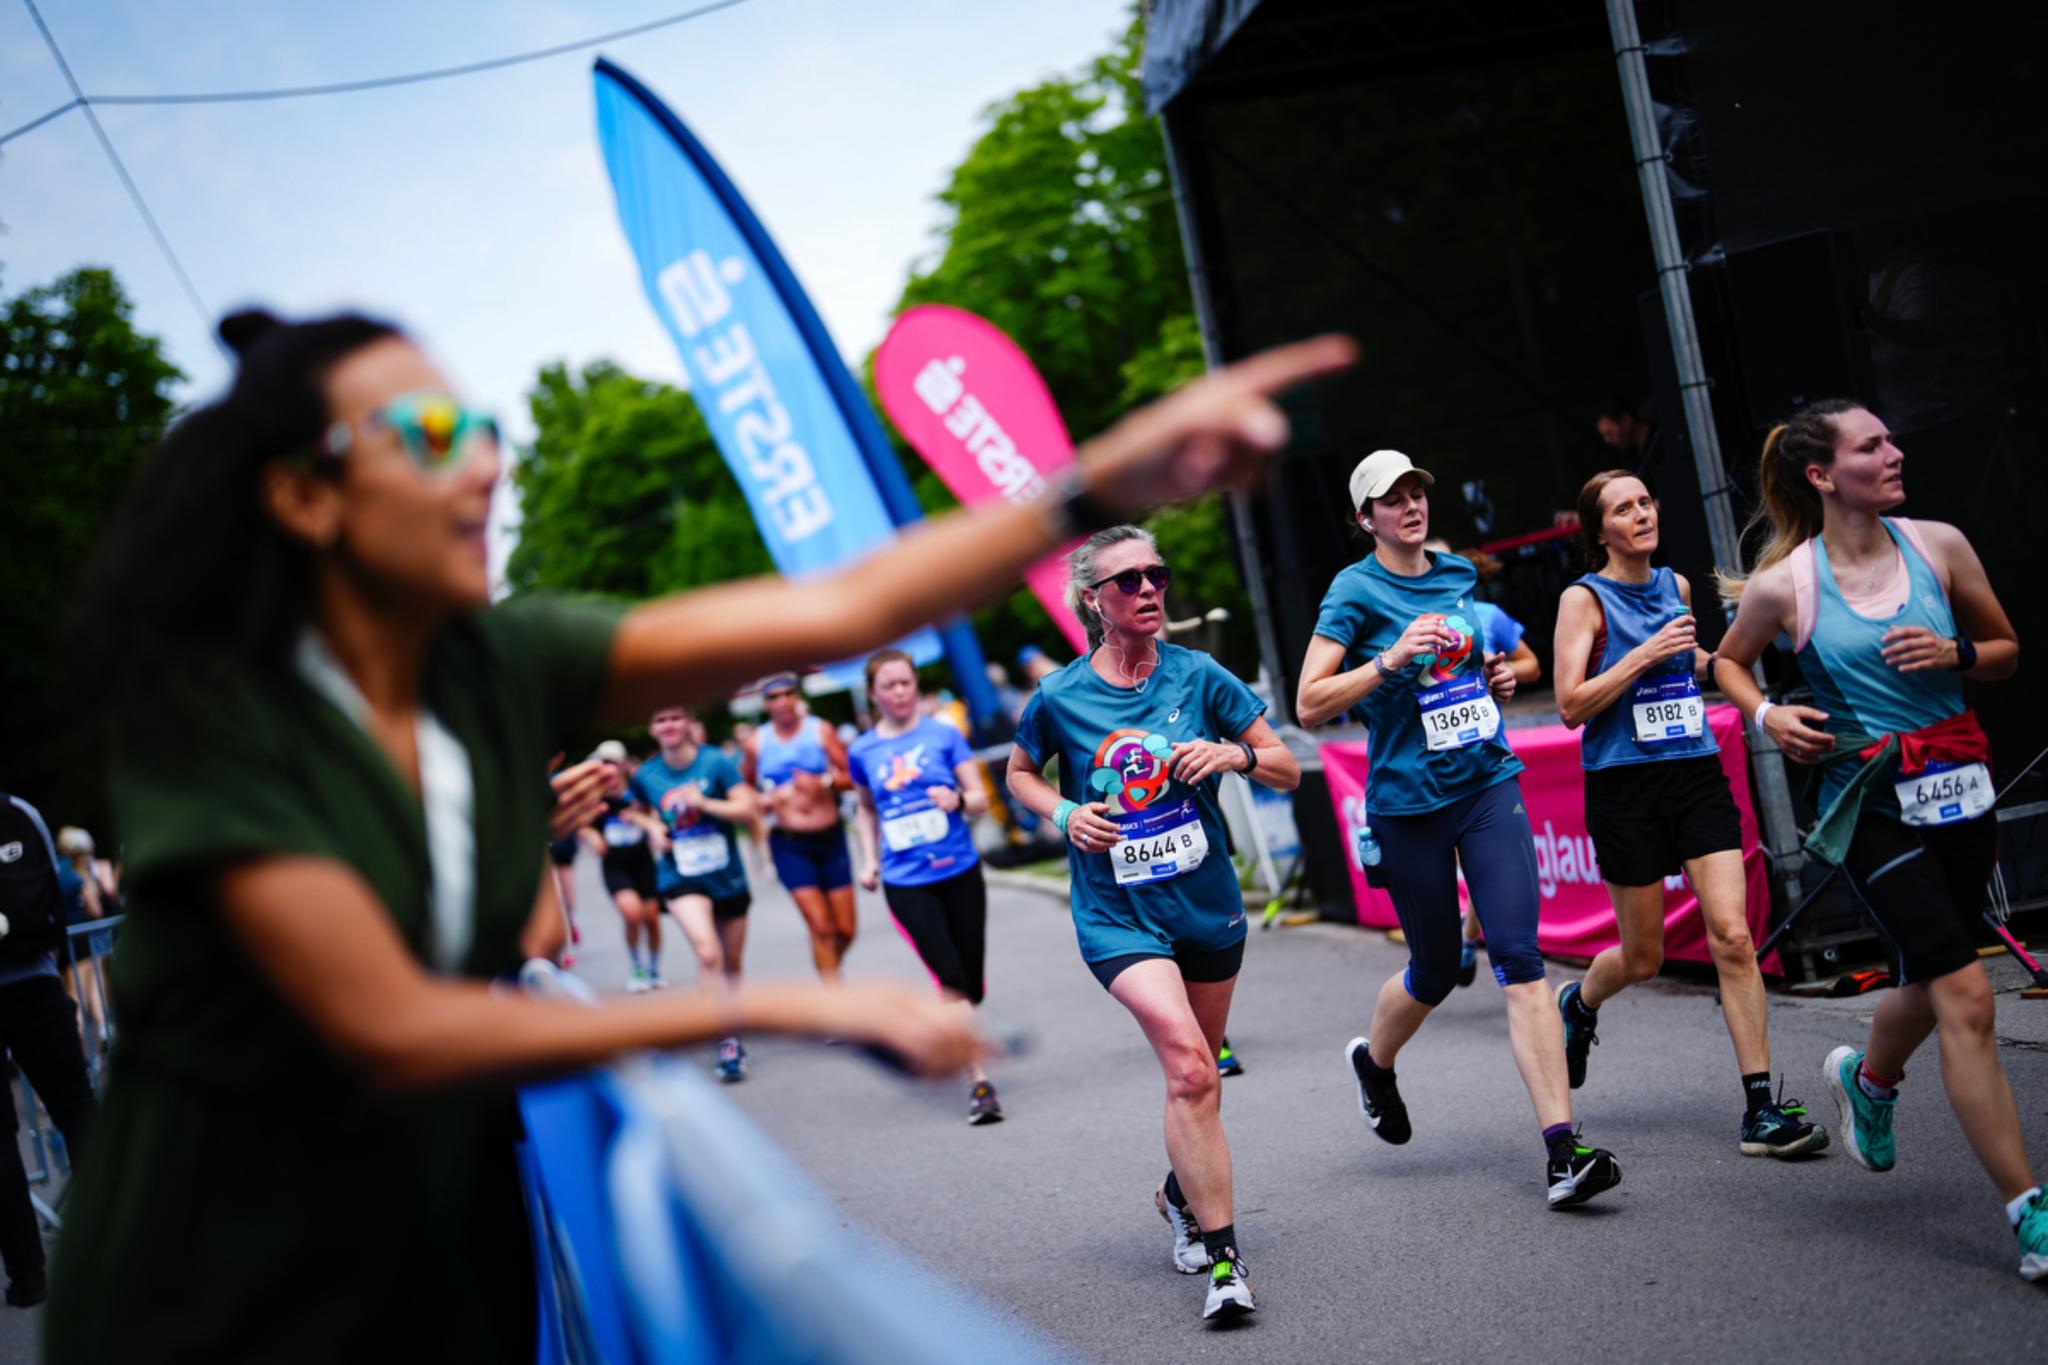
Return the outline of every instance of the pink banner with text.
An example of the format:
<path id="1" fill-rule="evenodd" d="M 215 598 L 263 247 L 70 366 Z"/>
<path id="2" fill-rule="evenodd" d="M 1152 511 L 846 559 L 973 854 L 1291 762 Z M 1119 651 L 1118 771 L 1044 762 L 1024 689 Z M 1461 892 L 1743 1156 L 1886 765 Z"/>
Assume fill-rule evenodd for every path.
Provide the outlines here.
<path id="1" fill-rule="evenodd" d="M 898 429 L 965 506 L 1001 499 L 1026 502 L 1042 490 L 1046 477 L 1072 465 L 1074 448 L 1049 392 L 1030 360 L 1001 330 L 977 315 L 944 305 L 917 305 L 899 316 L 874 357 L 874 378 L 881 404 Z M 1063 551 L 1026 569 L 1024 578 L 1076 652 L 1086 652 L 1085 632 L 1064 601 L 1066 578 Z"/>
<path id="2" fill-rule="evenodd" d="M 1520 779 L 1534 837 L 1541 899 L 1539 946 L 1544 953 L 1587 959 L 1618 942 L 1614 915 L 1585 824 L 1580 732 L 1556 725 L 1510 730 L 1509 740 L 1526 767 Z M 1366 744 L 1362 741 L 1325 743 L 1319 751 L 1345 846 L 1359 922 L 1370 927 L 1393 928 L 1399 921 L 1387 894 L 1368 885 L 1356 860 L 1355 836 L 1365 821 Z M 1741 715 L 1733 706 L 1710 706 L 1707 720 L 1721 747 L 1721 759 L 1739 814 L 1748 899 L 1747 914 L 1753 940 L 1765 938 L 1771 906 L 1767 871 L 1750 790 L 1747 752 L 1741 738 Z M 1665 880 L 1665 956 L 1674 962 L 1711 963 L 1705 928 L 1695 896 L 1681 875 Z M 1782 974 L 1775 953 L 1763 965 L 1767 974 Z"/>

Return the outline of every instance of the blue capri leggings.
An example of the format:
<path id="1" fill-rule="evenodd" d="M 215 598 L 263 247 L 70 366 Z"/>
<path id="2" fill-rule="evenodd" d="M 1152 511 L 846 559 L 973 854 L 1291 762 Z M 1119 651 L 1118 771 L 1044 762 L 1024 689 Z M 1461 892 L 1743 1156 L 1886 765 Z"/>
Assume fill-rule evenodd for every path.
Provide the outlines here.
<path id="1" fill-rule="evenodd" d="M 1510 778 L 1425 815 L 1373 817 L 1372 828 L 1384 853 L 1373 882 L 1389 892 L 1412 954 L 1403 984 L 1414 999 L 1433 1008 L 1452 993 L 1457 979 L 1461 941 L 1456 875 L 1460 861 L 1497 981 L 1503 986 L 1544 979 L 1546 969 L 1536 944 L 1540 899 L 1532 834 L 1518 782 Z"/>

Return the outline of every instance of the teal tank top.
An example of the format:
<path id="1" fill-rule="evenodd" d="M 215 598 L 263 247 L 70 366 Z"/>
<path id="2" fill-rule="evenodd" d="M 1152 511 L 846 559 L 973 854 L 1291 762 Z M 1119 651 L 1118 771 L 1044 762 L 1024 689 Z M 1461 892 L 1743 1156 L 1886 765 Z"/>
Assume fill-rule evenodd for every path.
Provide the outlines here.
<path id="1" fill-rule="evenodd" d="M 1935 570 L 1903 537 L 1889 518 L 1882 521 L 1908 571 L 1910 588 L 1904 606 L 1887 618 L 1877 620 L 1855 611 L 1837 585 L 1822 539 L 1813 539 L 1817 603 L 1812 635 L 1795 656 L 1815 696 L 1815 705 L 1829 715 L 1825 728 L 1838 739 L 1838 754 L 1889 734 L 1916 731 L 1966 710 L 1959 673 L 1948 671 L 1901 673 L 1882 659 L 1883 635 L 1896 626 L 1922 626 L 1945 638 L 1957 634 L 1953 613 Z M 1822 767 L 1819 807 L 1826 810 L 1858 768 L 1852 754 Z"/>

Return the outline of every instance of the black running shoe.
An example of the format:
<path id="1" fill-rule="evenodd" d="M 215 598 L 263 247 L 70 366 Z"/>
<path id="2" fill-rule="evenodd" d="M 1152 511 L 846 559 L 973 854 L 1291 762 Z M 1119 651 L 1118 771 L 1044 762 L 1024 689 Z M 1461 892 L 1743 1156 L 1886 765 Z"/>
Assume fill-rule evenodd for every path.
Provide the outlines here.
<path id="1" fill-rule="evenodd" d="M 1348 1043 L 1346 1055 L 1358 1089 L 1361 1113 L 1372 1130 L 1385 1141 L 1395 1145 L 1407 1144 L 1413 1134 L 1409 1117 L 1391 1070 L 1376 1077 L 1370 1077 L 1366 1067 L 1369 1056 L 1368 1040 L 1360 1036 Z"/>
<path id="2" fill-rule="evenodd" d="M 1001 1122 L 1004 1117 L 995 1089 L 990 1082 L 984 1080 L 974 1084 L 971 1093 L 969 1114 L 967 1120 L 970 1126 L 981 1126 Z"/>
<path id="3" fill-rule="evenodd" d="M 1456 980 L 1458 988 L 1472 987 L 1477 977 L 1477 943 L 1465 939 L 1461 944 L 1460 962 Z"/>
<path id="4" fill-rule="evenodd" d="M 1599 1042 L 1593 1022 L 1581 1016 L 1587 1012 L 1581 1002 L 1581 984 L 1575 981 L 1562 984 L 1557 991 L 1557 1001 L 1563 1025 L 1569 1085 L 1571 1089 L 1581 1088 L 1585 1082 L 1589 1050 Z"/>
<path id="5" fill-rule="evenodd" d="M 1608 1150 L 1584 1147 L 1576 1131 L 1570 1139 L 1551 1145 L 1547 1172 L 1549 1205 L 1553 1208 L 1568 1207 L 1582 1203 L 1621 1183 L 1621 1170 L 1613 1155 Z"/>
<path id="6" fill-rule="evenodd" d="M 1821 1151 L 1828 1146 L 1828 1134 L 1824 1128 L 1810 1121 L 1805 1108 L 1799 1100 L 1785 1097 L 1781 1078 L 1777 1097 L 1754 1114 L 1746 1115 L 1741 1126 L 1740 1150 L 1743 1155 L 1791 1158 Z"/>

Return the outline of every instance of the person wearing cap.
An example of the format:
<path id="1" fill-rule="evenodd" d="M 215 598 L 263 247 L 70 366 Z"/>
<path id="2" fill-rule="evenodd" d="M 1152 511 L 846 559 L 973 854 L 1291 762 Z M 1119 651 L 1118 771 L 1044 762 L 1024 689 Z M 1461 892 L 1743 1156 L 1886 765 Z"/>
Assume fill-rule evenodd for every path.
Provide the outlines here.
<path id="1" fill-rule="evenodd" d="M 1619 1183 L 1622 1173 L 1611 1152 L 1581 1145 L 1573 1128 L 1561 1023 L 1544 983 L 1545 967 L 1537 945 L 1539 898 L 1534 843 L 1517 779 L 1522 767 L 1504 737 L 1499 703 L 1513 695 L 1516 680 L 1503 655 L 1486 651 L 1477 626 L 1475 567 L 1459 555 L 1428 551 L 1430 475 L 1397 450 L 1379 450 L 1359 462 L 1348 480 L 1356 523 L 1372 544 L 1372 553 L 1339 573 L 1325 595 L 1300 675 L 1296 709 L 1302 724 L 1315 726 L 1360 707 L 1367 723 L 1371 756 L 1365 811 L 1382 855 L 1366 876 L 1392 898 L 1411 953 L 1408 967 L 1381 987 L 1368 1036 L 1353 1039 L 1345 1050 L 1366 1122 L 1380 1138 L 1397 1146 L 1413 1133 L 1394 1073 L 1396 1055 L 1456 985 L 1461 947 L 1458 876 L 1461 865 L 1507 1007 L 1514 1055 L 1543 1133 L 1550 1206 L 1576 1205 Z"/>
<path id="2" fill-rule="evenodd" d="M 634 768 L 623 743 L 608 739 L 595 748 L 591 758 L 606 768 L 606 786 L 600 807 L 579 834 L 586 846 L 600 858 L 601 875 L 620 917 L 629 960 L 628 991 L 635 994 L 650 988 L 651 978 L 644 952 L 649 943 L 658 960 L 660 937 L 658 889 L 652 844 L 659 835 L 658 822 L 627 790 Z"/>

